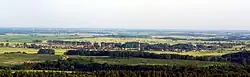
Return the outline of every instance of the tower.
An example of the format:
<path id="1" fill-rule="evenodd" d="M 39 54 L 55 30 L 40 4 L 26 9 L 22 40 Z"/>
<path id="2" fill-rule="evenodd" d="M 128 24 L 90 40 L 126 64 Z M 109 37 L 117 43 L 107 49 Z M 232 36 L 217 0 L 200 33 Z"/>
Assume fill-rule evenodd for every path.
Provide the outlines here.
<path id="1" fill-rule="evenodd" d="M 138 42 L 138 51 L 141 51 L 140 39 Z"/>

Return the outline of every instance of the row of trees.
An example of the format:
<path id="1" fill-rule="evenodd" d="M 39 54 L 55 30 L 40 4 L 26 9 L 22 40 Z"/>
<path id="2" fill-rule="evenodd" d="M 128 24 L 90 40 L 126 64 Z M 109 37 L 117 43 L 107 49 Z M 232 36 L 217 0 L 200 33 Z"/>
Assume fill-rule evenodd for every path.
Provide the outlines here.
<path id="1" fill-rule="evenodd" d="M 0 43 L 0 47 L 9 47 L 9 43 Z"/>
<path id="2" fill-rule="evenodd" d="M 81 48 L 99 50 L 122 50 L 133 49 L 145 51 L 151 51 L 149 50 L 160 51 L 184 51 L 182 52 L 188 51 L 192 51 L 209 50 L 213 51 L 218 49 L 222 50 L 225 48 L 231 48 L 234 46 L 238 45 L 239 44 L 229 43 L 214 43 L 210 45 L 201 43 L 195 45 L 190 43 L 184 44 L 177 44 L 171 45 L 166 43 L 152 44 L 147 43 L 131 42 L 126 42 L 122 44 L 123 43 L 106 42 L 98 43 L 84 42 L 66 41 L 54 40 L 50 40 L 47 42 L 51 43 L 55 43 L 53 44 L 46 45 L 30 44 L 25 43 L 21 44 L 15 44 L 11 46 L 10 47 L 9 43 L 0 43 L 0 47 L 9 47 L 26 48 L 33 48 L 37 49 L 46 48 L 55 48 L 72 49 L 76 49 Z M 246 49 L 246 47 L 250 47 L 250 45 L 246 45 L 245 47 L 240 48 L 235 48 L 235 50 L 242 50 Z M 75 43 L 76 45 L 67 46 L 63 44 L 72 44 Z"/>
<path id="3" fill-rule="evenodd" d="M 158 54 L 146 52 L 134 51 L 135 52 L 129 51 L 122 51 L 124 52 L 118 51 L 90 51 L 82 49 L 83 50 L 77 49 L 79 50 L 69 50 L 63 54 L 68 55 L 74 55 L 91 56 L 102 56 L 119 57 L 125 57 L 127 58 L 132 57 L 147 58 L 164 59 L 177 59 L 188 60 L 192 60 L 209 61 L 215 61 L 232 62 L 242 64 L 250 64 L 250 52 L 248 51 L 244 51 L 237 53 L 228 54 L 221 56 L 202 56 L 196 57 L 187 55 L 169 54 Z"/>
<path id="4" fill-rule="evenodd" d="M 53 49 L 38 49 L 40 50 L 36 53 L 39 54 L 53 54 L 54 55 L 55 54 L 55 50 Z"/>
<path id="5" fill-rule="evenodd" d="M 4 54 L 28 54 L 26 52 L 22 52 L 18 51 L 19 52 L 4 52 Z"/>

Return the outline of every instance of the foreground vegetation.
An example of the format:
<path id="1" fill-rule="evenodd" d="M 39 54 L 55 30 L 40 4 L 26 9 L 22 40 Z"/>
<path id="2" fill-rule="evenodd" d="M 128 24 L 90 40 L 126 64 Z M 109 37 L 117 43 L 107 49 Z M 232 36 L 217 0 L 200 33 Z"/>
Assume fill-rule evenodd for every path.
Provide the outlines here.
<path id="1" fill-rule="evenodd" d="M 74 76 L 81 77 L 146 77 L 144 76 L 151 77 L 178 77 L 182 76 L 189 77 L 201 77 L 199 76 L 206 77 L 216 77 L 220 76 L 225 77 L 229 77 L 242 76 L 246 77 L 250 76 L 249 71 L 250 67 L 249 66 L 245 66 L 237 65 L 238 66 L 232 65 L 219 65 L 221 66 L 216 65 L 201 67 L 194 65 L 184 65 L 186 66 L 175 65 L 171 66 L 167 65 L 121 65 L 107 64 L 91 63 L 91 62 L 86 64 L 85 60 L 80 58 L 76 59 L 77 58 L 70 58 L 66 60 L 50 61 L 49 61 L 38 63 L 25 63 L 24 65 L 24 69 L 35 69 L 35 71 L 3 71 L 0 72 L 0 76 L 9 77 L 13 77 L 12 76 L 16 77 L 35 76 L 45 77 L 50 76 L 57 77 L 76 77 Z M 48 71 L 46 70 L 59 70 L 61 71 Z M 72 70 L 63 72 L 62 70 Z M 46 71 L 36 71 L 37 70 L 44 70 Z"/>
<path id="2" fill-rule="evenodd" d="M 243 77 L 249 77 L 250 75 L 250 74 L 246 69 L 232 68 L 226 68 L 225 70 L 221 70 L 216 68 L 207 69 L 201 68 L 180 68 L 176 67 L 178 68 L 171 68 L 171 70 L 166 71 L 160 70 L 162 71 L 157 70 L 147 71 L 137 71 L 121 70 L 117 71 L 117 70 L 102 71 L 90 72 L 76 72 L 72 73 L 64 72 L 29 72 L 21 71 L 17 72 L 5 71 L 1 71 L 0 74 L 1 77 L 25 77 L 29 76 L 36 77 L 236 77 L 234 76 Z M 181 71 L 181 70 L 185 70 L 186 71 Z"/>

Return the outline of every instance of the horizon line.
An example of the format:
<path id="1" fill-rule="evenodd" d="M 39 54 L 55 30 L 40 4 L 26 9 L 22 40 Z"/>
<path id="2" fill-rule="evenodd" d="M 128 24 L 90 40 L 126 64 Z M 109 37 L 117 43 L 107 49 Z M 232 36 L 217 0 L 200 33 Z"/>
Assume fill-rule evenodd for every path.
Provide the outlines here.
<path id="1" fill-rule="evenodd" d="M 60 28 L 52 27 L 0 27 L 1 28 L 35 28 L 50 29 L 110 29 L 114 30 L 112 29 L 127 30 L 183 30 L 188 31 L 186 30 L 190 31 L 188 30 L 202 31 L 202 30 L 205 31 L 221 31 L 219 30 L 226 31 L 250 31 L 250 30 L 244 29 L 195 29 L 189 28 L 183 29 L 185 28 L 180 29 L 174 28 L 167 28 L 169 29 L 163 28 L 165 29 L 155 28 L 152 29 L 148 28 L 100 28 L 102 27 L 98 28 L 95 28 L 91 27 L 93 28 L 89 27 L 64 27 Z"/>

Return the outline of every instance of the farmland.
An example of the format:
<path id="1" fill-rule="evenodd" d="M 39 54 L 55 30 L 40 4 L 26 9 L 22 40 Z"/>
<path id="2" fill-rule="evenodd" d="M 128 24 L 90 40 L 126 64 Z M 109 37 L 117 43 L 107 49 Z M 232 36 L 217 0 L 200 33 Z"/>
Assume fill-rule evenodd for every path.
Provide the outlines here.
<path id="1" fill-rule="evenodd" d="M 136 42 L 140 41 L 142 43 L 147 43 L 152 44 L 163 43 L 174 44 L 185 43 L 189 42 L 190 43 L 209 42 L 211 43 L 214 42 L 216 43 L 216 41 L 201 41 L 185 40 L 175 40 L 165 39 L 147 38 L 121 38 L 103 37 L 93 37 L 92 38 L 93 34 L 84 34 L 84 36 L 69 36 L 73 34 L 53 34 L 45 33 L 47 34 L 41 33 L 38 33 L 34 34 L 7 34 L 3 36 L 0 36 L 0 43 L 5 43 L 3 44 L 10 43 L 10 45 L 17 44 L 21 44 L 26 43 L 30 44 L 34 43 L 33 40 L 42 40 L 42 42 L 34 44 L 48 44 L 47 41 L 48 40 L 55 40 L 74 41 L 88 41 L 92 43 L 111 42 L 119 43 L 132 42 Z M 193 52 L 193 51 L 182 53 L 184 52 L 178 52 L 160 51 L 147 51 L 149 52 L 161 54 L 178 54 L 183 55 L 202 56 L 219 56 L 225 54 L 237 52 L 239 51 L 235 51 L 230 49 L 228 50 L 224 50 L 219 52 L 217 51 L 207 51 Z M 28 48 L 14 48 L 4 47 L 0 47 L 0 53 L 9 52 L 13 52 L 18 51 L 25 52 L 30 54 L 34 54 L 37 53 L 38 49 Z M 69 49 L 64 49 L 56 48 L 55 51 L 56 55 L 61 55 Z M 167 36 L 170 37 L 189 38 L 194 38 L 196 37 L 186 36 Z M 217 41 L 222 43 L 225 41 Z M 203 36 L 202 39 L 207 38 Z M 201 38 L 201 37 L 197 37 L 197 38 Z M 236 45 L 234 48 L 237 47 Z M 156 37 L 155 35 L 154 37 Z"/>
<path id="2" fill-rule="evenodd" d="M 159 70 L 163 70 L 171 68 L 175 69 L 179 69 L 190 70 L 185 68 L 198 69 L 202 68 L 225 67 L 231 68 L 230 65 L 234 68 L 239 68 L 234 66 L 241 66 L 249 64 L 248 59 L 244 59 L 232 58 L 224 55 L 237 54 L 240 52 L 247 53 L 250 47 L 249 40 L 245 40 L 237 41 L 226 38 L 215 37 L 218 35 L 221 36 L 229 36 L 222 33 L 216 34 L 208 32 L 203 35 L 195 35 L 185 31 L 181 32 L 169 31 L 164 32 L 158 31 L 142 31 L 138 30 L 138 32 L 130 31 L 126 31 L 104 30 L 103 32 L 91 30 L 88 32 L 80 30 L 71 30 L 70 32 L 66 31 L 51 32 L 46 30 L 42 30 L 35 33 L 29 32 L 10 33 L 10 32 L 6 33 L 0 36 L 0 68 L 10 69 L 13 71 L 21 71 L 26 70 L 36 72 L 43 70 L 50 71 L 69 71 L 67 72 L 76 71 L 94 71 L 121 70 L 130 70 L 137 71 L 142 69 L 146 71 Z M 237 37 L 238 40 L 242 38 Z"/>
<path id="3" fill-rule="evenodd" d="M 93 61 L 99 63 L 103 64 L 103 63 L 119 65 L 167 65 L 171 66 L 176 65 L 184 66 L 188 65 L 205 67 L 206 66 L 221 65 L 230 65 L 230 63 L 222 62 L 209 62 L 203 61 L 187 60 L 174 60 L 158 59 L 153 59 L 137 58 L 117 58 L 113 59 L 115 58 L 103 57 L 93 57 L 95 58 L 88 57 L 84 57 L 84 60 L 85 58 L 88 62 L 91 59 L 93 59 Z"/>
<path id="4" fill-rule="evenodd" d="M 79 58 L 83 59 L 82 62 L 83 63 L 90 63 L 88 62 L 92 59 L 95 63 L 99 63 L 103 64 L 104 63 L 116 65 L 167 65 L 171 66 L 176 65 L 184 66 L 188 65 L 199 66 L 205 66 L 222 65 L 228 65 L 231 63 L 223 62 L 208 62 L 204 61 L 188 60 L 177 60 L 157 59 L 153 59 L 135 58 L 110 58 L 106 56 L 68 56 L 74 58 Z M 28 54 L 11 54 L 13 55 L 7 54 L 1 54 L 0 57 L 1 62 L 0 63 L 1 66 L 8 66 L 19 65 L 25 62 L 42 62 L 48 60 L 57 60 L 59 56 L 48 55 L 44 55 Z"/>
<path id="5" fill-rule="evenodd" d="M 20 35 L 10 36 L 8 35 L 0 36 L 0 41 L 3 42 L 18 43 L 24 43 L 24 42 L 28 43 L 32 43 L 33 40 L 44 40 L 44 41 L 48 40 L 63 39 L 69 39 L 80 38 L 78 37 L 71 38 L 70 36 L 62 35 L 57 35 L 53 34 L 49 35 L 48 34 L 34 35 L 24 34 L 26 35 Z"/>
<path id="6" fill-rule="evenodd" d="M 207 51 L 193 52 L 194 51 L 190 52 L 176 52 L 160 51 L 146 51 L 148 52 L 160 54 L 177 54 L 184 55 L 199 56 L 220 56 L 225 54 L 239 52 L 237 51 L 231 51 L 215 52 Z M 38 50 L 39 49 L 25 48 L 1 48 L 0 46 L 0 54 L 3 54 L 5 52 L 14 52 L 16 51 L 25 52 L 29 54 L 36 54 Z M 68 50 L 70 49 L 55 49 L 55 54 L 58 55 L 64 55 L 62 54 Z"/>
<path id="7" fill-rule="evenodd" d="M 57 60 L 58 58 L 58 56 L 48 55 L 40 55 L 30 54 L 26 55 L 22 54 L 10 54 L 12 55 L 4 54 L 0 54 L 0 61 L 1 59 L 0 65 L 3 66 L 8 66 L 19 65 L 25 62 L 39 62 L 49 60 Z"/>
<path id="8" fill-rule="evenodd" d="M 3 54 L 5 52 L 17 52 L 15 51 L 25 52 L 29 54 L 36 54 L 39 49 L 25 48 L 9 48 L 3 47 L 5 48 L 0 48 L 0 54 Z M 64 55 L 62 54 L 68 50 L 70 49 L 55 49 L 56 56 L 57 55 Z"/>
<path id="9" fill-rule="evenodd" d="M 10 36 L 0 36 L 0 42 L 7 43 L 7 42 L 12 43 L 32 43 L 33 40 L 41 40 L 45 41 L 41 43 L 47 44 L 46 43 L 46 40 L 56 40 L 73 41 L 89 41 L 93 43 L 96 42 L 100 43 L 103 42 L 118 42 L 116 43 L 121 42 L 119 43 L 131 42 L 138 41 L 146 43 L 168 43 L 172 44 L 181 43 L 185 43 L 185 41 L 176 41 L 160 39 L 146 38 L 117 38 L 101 37 L 91 37 L 75 36 L 63 35 L 59 35 L 55 36 L 57 35 L 52 36 L 47 34 L 39 34 L 41 35 L 32 36 L 26 35 Z"/>
<path id="10" fill-rule="evenodd" d="M 176 0 L 0 0 L 0 77 L 250 77 L 250 0 L 184 0 L 180 1 Z"/>
<path id="11" fill-rule="evenodd" d="M 147 38 L 121 38 L 103 37 L 90 37 L 94 35 L 90 34 L 84 34 L 84 36 L 70 36 L 70 34 L 46 34 L 39 33 L 35 34 L 8 34 L 4 36 L 0 36 L 0 43 L 5 43 L 3 44 L 10 43 L 10 45 L 17 44 L 21 44 L 26 43 L 30 44 L 34 43 L 31 41 L 36 40 L 42 40 L 42 42 L 35 44 L 47 44 L 47 40 L 55 40 L 74 41 L 88 41 L 92 43 L 98 42 L 96 43 L 107 42 L 114 42 L 119 43 L 132 42 L 136 42 L 140 41 L 142 43 L 148 43 L 152 44 L 163 43 L 174 44 L 191 42 L 192 43 L 207 42 L 211 42 L 209 41 L 205 41 L 181 40 L 176 40 L 174 41 L 169 39 L 165 39 Z M 229 50 L 225 50 L 220 52 L 216 51 L 208 51 L 192 52 L 194 51 L 188 52 L 178 52 L 160 51 L 149 51 L 149 52 L 161 54 L 178 54 L 183 55 L 202 56 L 219 56 L 225 54 L 237 52 L 239 51 L 230 50 L 229 48 Z M 29 54 L 33 54 L 37 53 L 38 49 L 28 48 L 14 48 L 4 47 L 0 47 L 0 53 L 9 52 L 13 52 L 18 51 L 25 52 Z M 56 48 L 55 51 L 56 55 L 61 55 L 69 49 L 64 49 Z M 181 38 L 185 38 L 184 36 L 180 36 Z M 218 42 L 222 42 L 223 44 L 223 40 Z M 174 37 L 179 37 L 177 36 L 173 36 Z M 173 37 L 171 36 L 169 36 L 169 37 Z M 191 36 L 186 36 L 189 37 Z M 201 37 L 196 37 L 199 38 Z M 203 38 L 205 38 L 204 36 Z"/>
<path id="12" fill-rule="evenodd" d="M 197 56 L 220 56 L 226 54 L 235 53 L 240 51 L 220 51 L 222 52 L 216 51 L 218 52 L 214 51 L 214 52 L 209 51 L 205 51 L 193 52 L 194 51 L 188 52 L 170 52 L 156 51 L 147 51 L 149 52 L 159 54 L 177 54 L 184 55 Z"/>

